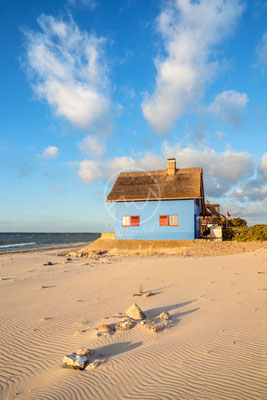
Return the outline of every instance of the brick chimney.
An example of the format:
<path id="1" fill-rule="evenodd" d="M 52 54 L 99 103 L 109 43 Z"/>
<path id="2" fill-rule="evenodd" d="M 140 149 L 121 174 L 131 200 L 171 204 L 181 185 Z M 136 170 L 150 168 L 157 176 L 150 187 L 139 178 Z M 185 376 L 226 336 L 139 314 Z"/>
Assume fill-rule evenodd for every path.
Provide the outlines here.
<path id="1" fill-rule="evenodd" d="M 176 159 L 174 158 L 168 158 L 167 161 L 167 168 L 168 166 L 167 171 L 168 175 L 174 175 L 176 171 Z"/>

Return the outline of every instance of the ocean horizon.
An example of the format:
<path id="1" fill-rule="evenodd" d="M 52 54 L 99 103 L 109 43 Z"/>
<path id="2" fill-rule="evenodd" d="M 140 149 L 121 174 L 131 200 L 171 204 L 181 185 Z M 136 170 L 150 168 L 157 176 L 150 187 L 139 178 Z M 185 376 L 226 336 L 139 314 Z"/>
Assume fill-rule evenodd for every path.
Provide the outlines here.
<path id="1" fill-rule="evenodd" d="M 69 245 L 86 244 L 91 242 L 95 240 L 100 237 L 101 233 L 86 232 L 84 233 L 74 233 L 70 232 L 66 233 L 27 232 L 0 232 L 0 252 L 7 252 L 11 251 L 53 247 Z"/>

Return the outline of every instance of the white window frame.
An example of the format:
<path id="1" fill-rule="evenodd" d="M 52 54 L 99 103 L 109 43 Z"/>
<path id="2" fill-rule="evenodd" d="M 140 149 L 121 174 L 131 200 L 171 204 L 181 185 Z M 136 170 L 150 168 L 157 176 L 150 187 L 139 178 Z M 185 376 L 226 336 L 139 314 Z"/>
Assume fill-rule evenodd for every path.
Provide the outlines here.
<path id="1" fill-rule="evenodd" d="M 173 215 L 169 215 L 169 226 L 178 226 L 178 214 L 171 214 Z"/>
<path id="2" fill-rule="evenodd" d="M 122 227 L 130 227 L 130 224 L 131 220 L 130 216 L 122 216 Z"/>

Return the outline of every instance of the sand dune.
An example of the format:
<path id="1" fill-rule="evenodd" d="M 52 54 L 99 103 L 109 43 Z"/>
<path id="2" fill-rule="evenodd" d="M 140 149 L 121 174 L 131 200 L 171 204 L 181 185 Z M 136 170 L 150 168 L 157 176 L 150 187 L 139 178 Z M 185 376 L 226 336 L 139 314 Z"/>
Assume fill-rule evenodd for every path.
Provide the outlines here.
<path id="1" fill-rule="evenodd" d="M 1 350 L 0 395 L 2 399 L 111 399 L 214 399 L 265 399 L 267 394 L 266 377 L 266 326 L 267 262 L 267 248 L 261 248 L 254 252 L 216 257 L 188 257 L 166 256 L 146 257 L 106 256 L 98 260 L 80 259 L 66 263 L 63 257 L 57 257 L 54 252 L 13 255 L 12 260 L 7 254 L 0 257 L 1 294 L 0 323 Z M 120 320 L 126 308 L 135 301 L 149 317 L 156 316 L 162 311 L 169 311 L 173 318 L 173 327 L 154 334 L 141 325 L 127 331 L 120 331 L 107 336 L 98 337 L 96 327 L 101 324 L 114 323 Z M 105 362 L 95 370 L 74 371 L 62 367 L 62 357 L 82 347 L 92 348 Z M 141 283 L 145 291 L 152 291 L 157 294 L 151 297 L 133 297 Z M 48 260 L 55 262 L 51 267 L 42 265 Z"/>

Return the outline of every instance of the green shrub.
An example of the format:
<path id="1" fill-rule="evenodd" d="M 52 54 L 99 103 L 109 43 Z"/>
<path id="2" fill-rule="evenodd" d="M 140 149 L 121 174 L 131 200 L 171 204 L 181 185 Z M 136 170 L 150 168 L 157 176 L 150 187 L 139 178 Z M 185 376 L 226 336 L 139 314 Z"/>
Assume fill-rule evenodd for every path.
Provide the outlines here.
<path id="1" fill-rule="evenodd" d="M 222 237 L 223 241 L 230 241 L 232 240 L 234 236 L 234 232 L 230 229 L 232 228 L 222 228 Z"/>
<path id="2" fill-rule="evenodd" d="M 247 241 L 267 240 L 267 226 L 266 224 L 258 225 L 260 224 L 247 228 L 246 228 L 241 232 L 234 235 L 233 240 L 238 241 L 244 242 Z"/>
<path id="3" fill-rule="evenodd" d="M 228 222 L 229 225 L 234 227 L 247 226 L 247 221 L 239 217 L 237 218 L 231 218 Z"/>

